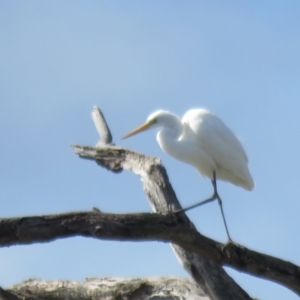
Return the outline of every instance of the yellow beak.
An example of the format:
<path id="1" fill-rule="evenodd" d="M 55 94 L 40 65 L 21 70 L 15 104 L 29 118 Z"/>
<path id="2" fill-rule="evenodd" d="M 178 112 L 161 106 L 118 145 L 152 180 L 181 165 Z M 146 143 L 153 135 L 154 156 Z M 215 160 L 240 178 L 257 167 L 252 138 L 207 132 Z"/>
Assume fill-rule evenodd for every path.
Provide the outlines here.
<path id="1" fill-rule="evenodd" d="M 151 122 L 147 122 L 143 124 L 137 128 L 131 131 L 121 138 L 124 139 L 125 139 L 134 135 L 140 132 L 144 131 L 148 129 L 152 123 Z"/>

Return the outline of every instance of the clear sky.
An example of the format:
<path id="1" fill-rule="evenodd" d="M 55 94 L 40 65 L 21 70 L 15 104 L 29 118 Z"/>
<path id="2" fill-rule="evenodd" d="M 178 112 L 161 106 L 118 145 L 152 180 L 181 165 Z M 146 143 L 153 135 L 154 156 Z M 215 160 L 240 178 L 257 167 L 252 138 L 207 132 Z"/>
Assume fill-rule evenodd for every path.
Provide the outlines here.
<path id="1" fill-rule="evenodd" d="M 220 183 L 219 187 L 230 232 L 233 240 L 252 249 L 288 260 L 299 265 L 300 241 L 299 237 L 300 219 L 299 171 L 300 161 L 299 120 L 300 96 L 300 1 L 291 1 L 154 1 L 9 1 L 1 0 L 0 5 L 0 129 L 1 147 L 0 170 L 0 192 L 1 218 L 91 210 L 94 206 L 104 211 L 118 213 L 151 211 L 143 192 L 139 178 L 127 171 L 116 175 L 98 167 L 95 163 L 79 159 L 69 146 L 74 143 L 93 145 L 99 140 L 89 113 L 96 104 L 103 110 L 108 121 L 116 144 L 154 156 L 161 157 L 180 201 L 185 206 L 210 195 L 212 188 L 209 180 L 204 179 L 191 167 L 177 161 L 162 152 L 156 142 L 154 130 L 122 141 L 121 136 L 144 121 L 150 113 L 158 109 L 166 109 L 182 116 L 189 108 L 204 107 L 214 112 L 239 136 L 248 153 L 250 170 L 257 184 L 251 193 L 228 183 Z M 0 248 L 0 285 L 5 287 L 29 278 L 82 280 L 92 276 L 144 277 L 151 276 L 186 276 L 168 244 L 154 242 L 148 243 L 128 243 L 101 241 L 84 238 L 71 238 L 50 243 Z M 281 286 L 228 269 L 228 273 L 252 296 L 260 299 L 295 300 L 297 296 Z M 226 234 L 217 202 L 188 212 L 189 216 L 201 233 L 222 242 L 226 242 Z"/>

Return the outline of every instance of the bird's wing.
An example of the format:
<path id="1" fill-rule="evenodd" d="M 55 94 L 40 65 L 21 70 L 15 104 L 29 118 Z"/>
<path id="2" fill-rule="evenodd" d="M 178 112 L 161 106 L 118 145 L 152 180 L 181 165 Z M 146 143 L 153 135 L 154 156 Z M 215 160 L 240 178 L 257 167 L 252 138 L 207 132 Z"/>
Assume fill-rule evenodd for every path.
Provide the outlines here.
<path id="1" fill-rule="evenodd" d="M 221 148 L 221 149 L 225 154 L 226 150 L 227 150 L 236 154 L 242 157 L 247 161 L 248 161 L 247 155 L 240 141 L 235 135 L 226 125 L 221 119 L 208 111 L 204 109 L 195 109 L 187 112 L 182 120 L 183 123 L 187 123 L 189 126 L 198 137 L 200 139 L 202 146 L 207 147 L 211 146 L 215 149 Z M 206 149 L 210 151 L 214 149 Z"/>
<path id="2" fill-rule="evenodd" d="M 224 172 L 229 173 L 240 178 L 241 179 L 249 182 L 252 181 L 247 165 L 248 159 L 244 149 L 241 143 L 231 130 L 224 124 L 222 120 L 208 111 L 203 109 L 195 109 L 187 112 L 183 117 L 182 122 L 187 124 L 195 134 L 199 141 L 199 146 L 212 159 L 220 170 L 224 169 Z M 221 178 L 226 180 L 226 174 Z M 233 181 L 228 178 L 227 179 L 229 181 Z"/>

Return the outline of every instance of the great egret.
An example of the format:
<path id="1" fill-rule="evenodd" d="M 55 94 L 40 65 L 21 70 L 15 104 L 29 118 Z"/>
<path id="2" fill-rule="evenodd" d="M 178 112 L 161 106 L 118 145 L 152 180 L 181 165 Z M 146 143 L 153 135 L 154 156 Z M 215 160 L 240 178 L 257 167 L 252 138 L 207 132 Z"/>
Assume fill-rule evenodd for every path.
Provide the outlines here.
<path id="1" fill-rule="evenodd" d="M 162 127 L 157 136 L 158 143 L 162 150 L 177 159 L 193 166 L 205 177 L 211 179 L 214 191 L 211 197 L 203 201 L 182 210 L 180 211 L 185 211 L 217 199 L 220 207 L 225 227 L 229 240 L 231 240 L 228 230 L 222 206 L 222 201 L 218 194 L 216 182 L 217 179 L 230 182 L 247 190 L 252 190 L 254 187 L 254 183 L 248 168 L 248 159 L 244 149 L 239 140 L 229 128 L 223 123 L 221 119 L 205 109 L 194 109 L 188 111 L 181 120 L 178 116 L 170 112 L 161 110 L 152 113 L 144 124 L 122 137 L 127 138 L 145 130 L 158 127 Z"/>

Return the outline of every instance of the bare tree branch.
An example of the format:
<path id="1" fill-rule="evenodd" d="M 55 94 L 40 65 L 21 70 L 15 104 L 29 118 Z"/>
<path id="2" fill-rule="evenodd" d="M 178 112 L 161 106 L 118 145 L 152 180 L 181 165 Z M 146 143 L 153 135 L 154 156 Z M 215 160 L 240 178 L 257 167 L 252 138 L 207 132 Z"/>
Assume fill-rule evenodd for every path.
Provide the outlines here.
<path id="1" fill-rule="evenodd" d="M 140 176 L 143 183 L 144 191 L 154 212 L 166 213 L 172 211 L 176 211 L 181 208 L 174 191 L 170 183 L 166 172 L 159 159 L 150 157 L 119 147 L 107 146 L 103 148 L 97 148 L 74 145 L 74 151 L 82 158 L 94 160 L 100 165 L 112 171 L 119 171 L 123 169 L 129 170 Z M 247 299 L 251 299 L 247 293 L 227 274 L 221 266 L 213 262 L 186 250 L 175 244 L 171 244 L 174 250 L 178 259 L 185 269 L 211 298 L 216 300 Z M 194 229 L 195 227 L 183 212 L 178 215 L 180 222 Z"/>
<path id="2" fill-rule="evenodd" d="M 105 145 L 112 144 L 112 136 L 104 116 L 99 108 L 95 106 L 92 111 L 91 114 L 93 120 L 96 128 L 99 135 L 100 139 L 96 146 L 101 146 Z"/>
<path id="3" fill-rule="evenodd" d="M 237 270 L 266 279 L 274 281 L 294 291 L 295 293 L 300 294 L 300 268 L 290 263 L 271 256 L 252 251 L 242 246 L 231 243 L 225 245 L 207 238 L 185 224 L 180 222 L 176 215 L 170 214 L 165 215 L 145 213 L 141 214 L 111 214 L 95 212 L 79 212 L 56 215 L 3 219 L 0 220 L 0 246 L 9 246 L 19 244 L 27 244 L 37 242 L 49 242 L 55 239 L 78 236 L 92 237 L 107 240 L 134 241 L 152 241 L 171 242 L 187 250 L 195 253 L 218 264 L 225 266 L 229 266 Z"/>
<path id="4" fill-rule="evenodd" d="M 154 208 L 158 207 L 158 211 L 165 213 L 167 211 L 177 211 L 180 207 L 177 199 L 174 200 L 175 194 L 168 180 L 165 170 L 158 159 L 150 158 L 127 149 L 116 147 L 109 147 L 98 149 L 74 145 L 74 150 L 80 157 L 95 160 L 99 164 L 105 166 L 106 168 L 119 169 L 122 167 L 132 170 L 140 175 L 144 184 L 144 188 L 148 196 L 150 202 L 154 200 Z M 231 244 L 226 245 L 225 249 L 235 249 L 234 253 L 244 254 L 244 257 L 228 252 L 227 255 L 231 260 L 224 263 L 242 271 L 246 271 L 251 274 L 277 282 L 288 287 L 298 294 L 300 294 L 300 268 L 290 263 L 278 260 L 273 257 L 254 252 L 250 255 L 248 250 L 244 247 Z M 185 215 L 179 214 L 184 219 L 180 221 L 194 229 L 194 226 Z M 149 160 L 150 166 L 146 166 L 139 163 L 137 169 L 135 162 L 144 162 Z M 241 268 L 242 265 L 247 266 L 247 270 Z M 164 201 L 161 208 L 159 201 Z M 143 172 L 149 168 L 148 174 Z M 146 186 L 149 182 L 150 186 Z"/>
<path id="5" fill-rule="evenodd" d="M 107 277 L 105 278 L 88 278 L 85 282 L 63 281 L 59 280 L 55 281 L 43 281 L 36 279 L 28 280 L 13 286 L 3 293 L 6 297 L 1 298 L 1 289 L 0 292 L 0 300 L 23 300 L 27 299 L 34 300 L 56 300 L 65 299 L 74 300 L 107 299 L 105 300 L 126 299 L 136 300 L 147 299 L 182 299 L 205 300 L 210 300 L 199 287 L 195 283 L 188 279 L 184 278 L 147 278 L 143 279 L 137 278 L 128 279 Z"/>
<path id="6" fill-rule="evenodd" d="M 91 114 L 98 132 L 101 138 L 96 147 L 73 145 L 74 151 L 82 158 L 93 160 L 99 165 L 113 172 L 117 173 L 125 169 L 132 171 L 141 177 L 144 189 L 152 208 L 157 214 L 132 214 L 120 215 L 101 213 L 97 208 L 92 212 L 81 212 L 47 216 L 6 219 L 0 219 L 0 246 L 7 246 L 37 242 L 48 242 L 56 239 L 77 236 L 94 237 L 92 238 L 134 241 L 156 241 L 171 242 L 176 255 L 180 262 L 210 299 L 220 300 L 245 299 L 251 299 L 247 293 L 238 286 L 221 266 L 229 266 L 240 271 L 279 283 L 300 295 L 300 268 L 288 262 L 263 254 L 255 252 L 235 243 L 222 244 L 201 235 L 187 217 L 184 212 L 176 213 L 181 207 L 170 183 L 166 172 L 159 159 L 146 156 L 127 149 L 113 146 L 111 133 L 101 112 L 96 106 Z M 0 299 L 17 299 L 13 294 L 0 289 Z"/>

